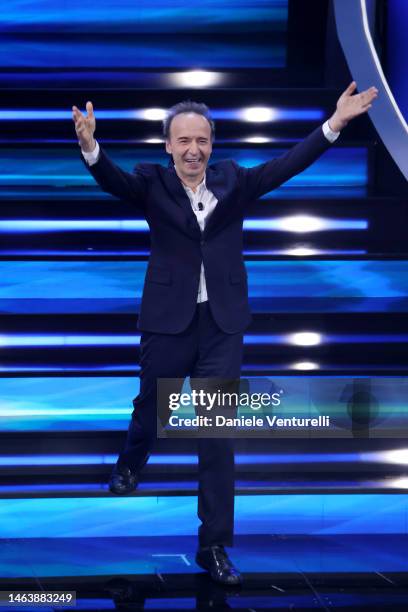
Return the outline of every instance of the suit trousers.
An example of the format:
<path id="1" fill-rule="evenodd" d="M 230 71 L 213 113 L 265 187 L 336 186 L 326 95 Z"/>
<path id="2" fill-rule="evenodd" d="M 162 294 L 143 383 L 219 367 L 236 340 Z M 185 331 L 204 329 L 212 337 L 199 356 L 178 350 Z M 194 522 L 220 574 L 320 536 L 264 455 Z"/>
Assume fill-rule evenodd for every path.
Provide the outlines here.
<path id="1" fill-rule="evenodd" d="M 212 377 L 238 379 L 240 375 L 243 349 L 243 332 L 229 334 L 222 331 L 214 321 L 208 301 L 197 304 L 193 319 L 187 329 L 177 334 L 163 334 L 151 332 L 142 332 L 140 348 L 140 393 L 133 401 L 134 408 L 130 422 L 125 446 L 119 456 L 119 461 L 136 471 L 143 467 L 156 440 L 157 414 L 157 378 L 207 378 Z M 234 438 L 198 438 L 198 516 L 201 522 L 199 529 L 199 545 L 203 547 L 218 544 L 233 546 L 234 498 Z"/>

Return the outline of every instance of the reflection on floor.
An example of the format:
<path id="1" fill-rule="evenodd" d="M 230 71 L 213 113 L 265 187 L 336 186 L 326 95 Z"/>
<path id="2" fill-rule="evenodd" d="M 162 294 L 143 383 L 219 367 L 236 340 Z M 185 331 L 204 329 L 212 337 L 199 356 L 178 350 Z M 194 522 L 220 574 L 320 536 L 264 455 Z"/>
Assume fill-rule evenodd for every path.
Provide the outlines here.
<path id="1" fill-rule="evenodd" d="M 408 497 L 401 493 L 367 493 L 361 494 L 308 494 L 236 495 L 236 530 L 235 547 L 228 552 L 245 577 L 244 587 L 230 591 L 213 584 L 194 562 L 197 539 L 196 496 L 134 496 L 119 499 L 107 493 L 103 497 L 35 498 L 0 498 L 0 593 L 25 589 L 32 591 L 75 591 L 77 595 L 76 610 L 219 610 L 237 609 L 249 611 L 272 610 L 331 610 L 364 611 L 391 610 L 395 612 L 408 611 L 408 535 L 407 531 Z M 61 606 L 13 606 L 14 610 L 54 610 Z M 0 611 L 9 609 L 0 603 Z"/>
<path id="2" fill-rule="evenodd" d="M 39 537 L 2 539 L 0 591 L 23 589 L 38 591 L 72 590 L 77 592 L 76 606 L 69 609 L 88 610 L 224 610 L 228 609 L 253 610 L 381 610 L 406 611 L 408 604 L 408 535 L 391 534 L 283 535 L 261 534 L 236 536 L 235 548 L 228 552 L 244 574 L 245 582 L 242 588 L 230 590 L 213 584 L 194 562 L 196 536 L 158 537 Z M 41 611 L 54 609 L 41 606 Z M 16 606 L 27 611 L 32 608 Z"/>
<path id="3" fill-rule="evenodd" d="M 194 561 L 196 541 L 194 536 L 174 537 L 96 537 L 23 538 L 3 540 L 0 570 L 2 577 L 13 579 L 30 577 L 53 578 L 68 576 L 89 577 L 120 575 L 192 574 L 198 571 Z M 391 572 L 408 572 L 408 561 L 406 552 L 408 547 L 408 536 L 399 534 L 375 535 L 364 534 L 315 536 L 309 535 L 281 535 L 261 534 L 236 537 L 236 545 L 231 552 L 238 567 L 245 573 L 268 573 L 276 575 L 301 572 L 322 573 Z"/>

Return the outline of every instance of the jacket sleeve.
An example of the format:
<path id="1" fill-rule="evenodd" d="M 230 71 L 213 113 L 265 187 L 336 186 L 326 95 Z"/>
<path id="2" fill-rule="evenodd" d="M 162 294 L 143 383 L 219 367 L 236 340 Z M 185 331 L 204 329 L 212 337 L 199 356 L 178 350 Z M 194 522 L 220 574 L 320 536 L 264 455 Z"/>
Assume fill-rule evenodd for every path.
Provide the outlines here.
<path id="1" fill-rule="evenodd" d="M 122 200 L 130 203 L 138 208 L 140 212 L 145 213 L 146 209 L 149 186 L 149 173 L 146 165 L 141 164 L 136 166 L 133 173 L 125 171 L 111 161 L 107 154 L 100 147 L 100 155 L 98 161 L 94 164 L 90 166 L 81 154 L 81 158 L 87 169 L 101 188 L 104 191 L 113 195 Z"/>
<path id="2" fill-rule="evenodd" d="M 244 196 L 247 201 L 252 201 L 276 188 L 308 167 L 326 151 L 331 145 L 330 141 L 325 137 L 321 126 L 320 126 L 302 141 L 291 148 L 288 152 L 281 156 L 259 165 L 250 168 L 246 168 L 239 166 L 239 172 Z"/>

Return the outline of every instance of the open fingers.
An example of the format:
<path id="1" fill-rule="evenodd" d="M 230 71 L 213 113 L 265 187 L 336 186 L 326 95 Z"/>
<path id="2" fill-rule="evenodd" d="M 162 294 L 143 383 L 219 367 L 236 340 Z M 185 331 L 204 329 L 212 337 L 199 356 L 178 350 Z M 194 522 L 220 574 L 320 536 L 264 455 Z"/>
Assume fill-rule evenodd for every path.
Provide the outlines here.
<path id="1" fill-rule="evenodd" d="M 83 119 L 83 115 L 79 109 L 75 106 L 73 106 L 72 109 L 72 114 L 74 122 L 77 123 L 82 117 Z"/>
<path id="2" fill-rule="evenodd" d="M 370 106 L 371 108 L 371 103 L 374 101 L 377 96 L 377 95 L 376 91 L 371 91 L 367 90 L 367 91 L 362 93 L 360 98 L 361 104 L 363 110 L 367 110 Z"/>
<path id="3" fill-rule="evenodd" d="M 371 87 L 368 89 L 361 93 L 366 99 L 372 99 L 378 95 L 378 91 L 375 87 Z"/>
<path id="4" fill-rule="evenodd" d="M 367 111 L 368 109 L 372 107 L 372 103 L 378 95 L 378 89 L 374 87 L 370 87 L 370 88 L 360 94 L 361 98 L 361 108 L 363 112 Z"/>
<path id="5" fill-rule="evenodd" d="M 352 81 L 348 87 L 347 86 L 346 93 L 351 94 L 357 87 L 357 85 L 355 81 Z"/>
<path id="6" fill-rule="evenodd" d="M 357 86 L 356 82 L 354 81 L 352 81 L 349 86 L 345 89 L 343 93 L 341 94 L 340 99 L 344 100 L 352 96 L 352 94 L 355 90 Z"/>
<path id="7" fill-rule="evenodd" d="M 75 125 L 75 130 L 78 135 L 78 136 L 83 133 L 86 129 L 86 118 L 77 107 L 73 106 L 72 109 L 73 114 L 73 118 Z"/>
<path id="8" fill-rule="evenodd" d="M 94 116 L 93 105 L 91 101 L 88 101 L 86 104 L 86 109 L 88 114 L 88 118 L 92 118 L 93 120 Z"/>

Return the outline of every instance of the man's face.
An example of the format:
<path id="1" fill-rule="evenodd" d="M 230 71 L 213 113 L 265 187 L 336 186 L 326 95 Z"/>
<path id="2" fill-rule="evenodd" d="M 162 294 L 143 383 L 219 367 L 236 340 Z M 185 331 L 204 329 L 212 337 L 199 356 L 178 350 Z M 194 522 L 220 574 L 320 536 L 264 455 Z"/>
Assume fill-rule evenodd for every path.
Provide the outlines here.
<path id="1" fill-rule="evenodd" d="M 210 125 L 205 117 L 196 113 L 180 113 L 174 117 L 171 122 L 169 138 L 166 142 L 166 151 L 173 156 L 173 158 L 177 173 L 182 180 L 199 183 L 203 177 L 212 151 L 211 130 Z"/>

